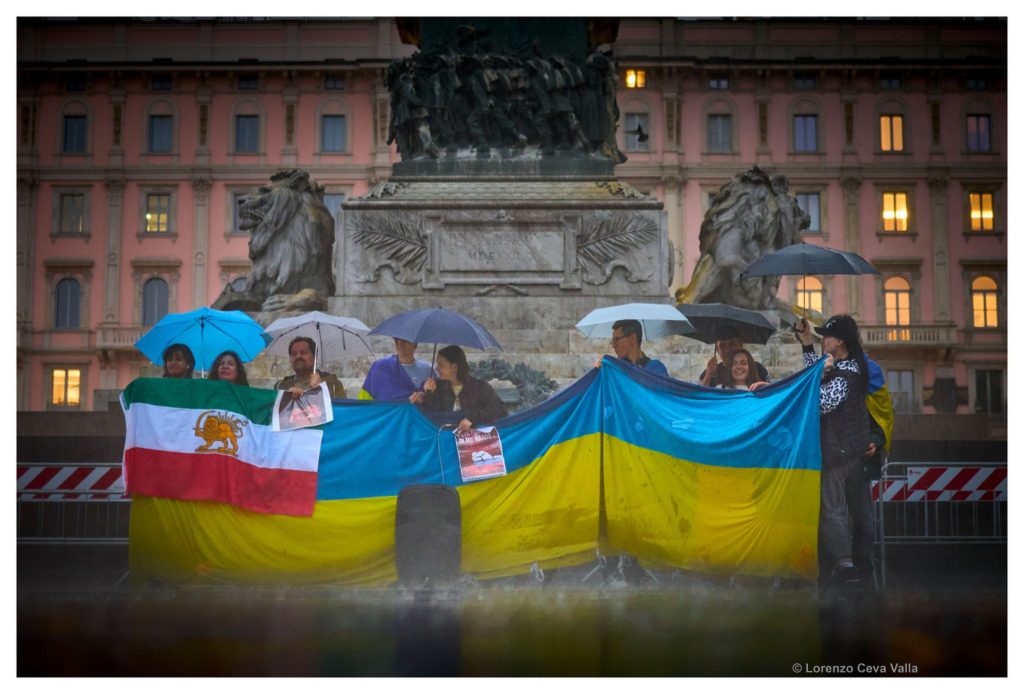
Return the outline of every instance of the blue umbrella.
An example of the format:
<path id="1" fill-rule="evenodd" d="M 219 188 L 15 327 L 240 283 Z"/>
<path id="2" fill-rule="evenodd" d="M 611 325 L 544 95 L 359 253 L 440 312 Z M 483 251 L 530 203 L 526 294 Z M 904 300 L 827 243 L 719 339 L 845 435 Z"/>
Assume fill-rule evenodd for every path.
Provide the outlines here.
<path id="1" fill-rule="evenodd" d="M 369 335 L 385 335 L 416 343 L 435 343 L 435 352 L 437 343 L 446 343 L 486 350 L 490 348 L 501 350 L 501 346 L 489 331 L 474 320 L 459 313 L 438 307 L 408 311 L 388 318 L 370 332 Z"/>
<path id="2" fill-rule="evenodd" d="M 241 311 L 223 311 L 202 307 L 196 310 L 184 313 L 167 314 L 136 342 L 136 347 L 156 365 L 163 365 L 163 352 L 170 345 L 178 343 L 188 346 L 196 359 L 196 367 L 204 371 L 208 370 L 218 355 L 227 350 L 236 352 L 244 363 L 251 361 L 271 341 L 261 325 Z"/>

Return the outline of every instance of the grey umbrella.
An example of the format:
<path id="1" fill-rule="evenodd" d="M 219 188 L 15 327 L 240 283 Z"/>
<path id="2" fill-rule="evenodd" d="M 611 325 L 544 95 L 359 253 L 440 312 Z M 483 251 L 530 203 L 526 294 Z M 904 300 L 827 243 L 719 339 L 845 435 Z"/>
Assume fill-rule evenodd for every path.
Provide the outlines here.
<path id="1" fill-rule="evenodd" d="M 854 253 L 803 243 L 798 243 L 783 248 L 760 258 L 749 265 L 741 274 L 741 279 L 757 276 L 798 275 L 837 275 L 880 274 L 873 266 L 860 256 Z"/>

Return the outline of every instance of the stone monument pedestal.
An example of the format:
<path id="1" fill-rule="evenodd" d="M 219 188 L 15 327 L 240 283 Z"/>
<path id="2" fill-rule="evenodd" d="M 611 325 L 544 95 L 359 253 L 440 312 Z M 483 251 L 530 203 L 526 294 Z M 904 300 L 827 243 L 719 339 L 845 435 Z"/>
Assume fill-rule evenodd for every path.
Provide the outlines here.
<path id="1" fill-rule="evenodd" d="M 337 295 L 328 302 L 331 314 L 355 316 L 373 327 L 397 312 L 440 305 L 474 318 L 494 333 L 506 352 L 497 356 L 513 363 L 522 362 L 556 379 L 577 379 L 593 362 L 588 354 L 605 349 L 596 342 L 583 339 L 573 326 L 593 308 L 631 302 L 670 303 L 668 290 L 672 269 L 665 214 L 659 201 L 615 180 L 566 176 L 536 177 L 393 177 L 363 197 L 346 202 L 343 208 L 343 237 L 336 246 Z"/>

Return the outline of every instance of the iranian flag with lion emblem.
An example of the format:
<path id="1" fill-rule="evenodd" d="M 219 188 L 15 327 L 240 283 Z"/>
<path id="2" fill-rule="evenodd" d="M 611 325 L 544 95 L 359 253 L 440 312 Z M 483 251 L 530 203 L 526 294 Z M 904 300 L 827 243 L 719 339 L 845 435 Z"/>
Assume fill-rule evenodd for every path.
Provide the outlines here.
<path id="1" fill-rule="evenodd" d="M 316 497 L 317 473 L 323 431 L 316 427 L 276 433 L 270 429 L 276 391 L 238 386 L 224 381 L 161 379 L 138 379 L 129 384 L 120 398 L 126 420 L 126 436 L 123 462 L 126 493 L 183 500 L 203 500 L 231 504 L 254 512 L 298 516 L 312 516 Z"/>

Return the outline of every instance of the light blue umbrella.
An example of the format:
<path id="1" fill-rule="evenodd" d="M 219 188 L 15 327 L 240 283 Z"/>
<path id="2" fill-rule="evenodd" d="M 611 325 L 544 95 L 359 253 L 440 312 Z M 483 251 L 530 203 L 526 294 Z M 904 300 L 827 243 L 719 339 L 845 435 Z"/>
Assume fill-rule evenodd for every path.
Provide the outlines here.
<path id="1" fill-rule="evenodd" d="M 168 346 L 178 343 L 183 344 L 191 350 L 196 360 L 196 368 L 207 372 L 218 355 L 227 350 L 236 352 L 243 362 L 250 362 L 264 349 L 271 339 L 260 324 L 241 311 L 223 311 L 202 307 L 196 310 L 184 313 L 167 314 L 135 343 L 137 348 L 156 365 L 163 365 L 163 352 Z"/>
<path id="2" fill-rule="evenodd" d="M 610 338 L 613 332 L 612 327 L 616 321 L 630 319 L 639 321 L 642 327 L 644 340 L 674 335 L 686 335 L 696 331 L 690 321 L 673 306 L 669 304 L 632 303 L 596 309 L 591 312 L 575 325 L 587 338 Z"/>

